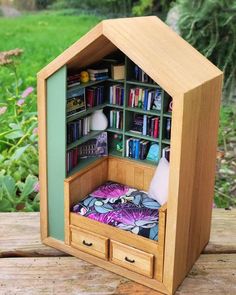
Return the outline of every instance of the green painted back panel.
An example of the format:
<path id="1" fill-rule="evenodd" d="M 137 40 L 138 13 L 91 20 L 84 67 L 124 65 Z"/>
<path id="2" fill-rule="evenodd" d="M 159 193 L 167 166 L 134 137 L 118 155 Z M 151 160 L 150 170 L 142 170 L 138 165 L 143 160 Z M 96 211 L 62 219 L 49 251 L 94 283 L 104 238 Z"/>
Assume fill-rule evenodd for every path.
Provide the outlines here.
<path id="1" fill-rule="evenodd" d="M 64 188 L 63 184 L 65 177 L 65 173 L 66 169 L 65 165 L 66 143 L 66 110 L 66 67 L 63 67 L 47 79 L 47 161 L 48 183 L 48 216 L 49 236 L 60 240 L 64 240 Z"/>

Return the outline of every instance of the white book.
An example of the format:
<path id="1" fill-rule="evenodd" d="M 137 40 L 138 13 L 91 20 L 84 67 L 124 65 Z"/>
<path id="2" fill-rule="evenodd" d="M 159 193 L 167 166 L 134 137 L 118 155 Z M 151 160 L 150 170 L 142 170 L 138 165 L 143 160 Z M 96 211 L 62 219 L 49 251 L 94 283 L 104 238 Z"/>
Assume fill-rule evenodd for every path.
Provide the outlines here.
<path id="1" fill-rule="evenodd" d="M 135 97 L 135 89 L 131 89 L 132 101 L 132 102 L 131 106 L 134 107 Z"/>
<path id="2" fill-rule="evenodd" d="M 117 111 L 116 124 L 116 128 L 119 128 L 120 112 L 121 111 Z"/>
<path id="3" fill-rule="evenodd" d="M 151 90 L 148 94 L 148 99 L 147 110 L 150 110 L 151 106 L 152 96 L 152 92 Z"/>
<path id="4" fill-rule="evenodd" d="M 132 139 L 128 139 L 127 141 L 126 139 L 126 157 L 129 157 L 129 141 Z"/>
<path id="5" fill-rule="evenodd" d="M 111 110 L 110 113 L 110 128 L 112 128 L 113 120 L 113 110 Z"/>

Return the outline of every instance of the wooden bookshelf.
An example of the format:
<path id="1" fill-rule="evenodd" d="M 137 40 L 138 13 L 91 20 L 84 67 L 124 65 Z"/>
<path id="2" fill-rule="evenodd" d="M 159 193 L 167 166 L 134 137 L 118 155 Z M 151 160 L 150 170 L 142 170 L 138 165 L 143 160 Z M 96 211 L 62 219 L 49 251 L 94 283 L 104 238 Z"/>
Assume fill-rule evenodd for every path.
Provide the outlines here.
<path id="1" fill-rule="evenodd" d="M 136 87 L 152 89 L 154 90 L 161 87 L 155 83 L 146 83 L 134 80 L 133 75 L 133 63 L 128 57 L 124 56 L 125 72 L 125 80 L 114 80 L 110 78 L 97 81 L 91 81 L 87 83 L 84 83 L 69 89 L 67 92 L 67 98 L 71 90 L 75 91 L 81 89 L 81 87 L 90 87 L 96 85 L 104 85 L 104 103 L 76 114 L 67 117 L 67 123 L 77 119 L 82 118 L 93 113 L 95 111 L 101 108 L 105 110 L 105 113 L 109 114 L 109 110 L 119 110 L 123 111 L 123 129 L 118 129 L 109 127 L 105 130 L 110 134 L 122 135 L 123 151 L 121 152 L 116 150 L 115 144 L 112 144 L 112 136 L 108 136 L 110 142 L 108 142 L 109 150 L 109 155 L 120 157 L 125 157 L 126 153 L 126 140 L 129 138 L 136 138 L 150 141 L 150 143 L 158 143 L 159 147 L 158 161 L 160 158 L 164 147 L 170 145 L 170 140 L 165 139 L 165 121 L 167 118 L 171 118 L 171 112 L 168 112 L 167 108 L 170 98 L 167 93 L 161 90 L 162 101 L 161 102 L 161 110 L 146 110 L 136 107 L 132 107 L 128 106 L 129 90 Z M 155 116 L 159 118 L 159 134 L 158 138 L 133 132 L 131 130 L 130 126 L 131 126 L 134 114 L 138 114 L 151 116 Z M 124 87 L 124 98 L 123 105 L 111 104 L 109 101 L 109 86 L 119 84 Z M 92 131 L 87 135 L 74 142 L 69 144 L 66 149 L 67 151 L 80 145 L 100 134 L 102 131 Z M 82 159 L 80 163 L 69 174 L 71 175 L 91 163 L 92 159 L 88 158 L 89 159 Z M 157 165 L 158 162 L 153 162 L 149 160 L 132 159 L 130 160 L 148 164 Z M 108 118 L 108 124 L 109 122 L 109 116 Z"/>

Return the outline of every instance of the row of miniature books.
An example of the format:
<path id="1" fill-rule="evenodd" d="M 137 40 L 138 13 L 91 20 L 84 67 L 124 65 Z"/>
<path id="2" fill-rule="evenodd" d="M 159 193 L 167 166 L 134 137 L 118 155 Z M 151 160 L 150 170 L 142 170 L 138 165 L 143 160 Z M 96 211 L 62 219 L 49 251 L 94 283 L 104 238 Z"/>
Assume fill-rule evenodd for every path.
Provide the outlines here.
<path id="1" fill-rule="evenodd" d="M 135 107 L 140 108 L 144 110 L 150 111 L 151 110 L 161 110 L 162 97 L 162 93 L 161 88 L 158 88 L 154 90 L 153 89 L 137 87 L 135 88 L 131 88 L 129 92 L 129 96 L 128 105 L 130 107 Z"/>
<path id="2" fill-rule="evenodd" d="M 88 69 L 84 71 L 81 71 L 81 73 L 70 74 L 67 78 L 67 87 L 70 88 L 77 86 L 81 84 L 81 76 L 83 75 L 83 72 L 86 72 L 90 81 L 96 81 L 108 79 L 108 68 L 103 68 L 105 69 Z M 81 74 L 82 72 L 82 75 Z"/>
<path id="3" fill-rule="evenodd" d="M 154 83 L 154 82 L 141 68 L 136 65 L 134 67 L 134 74 L 135 80 L 136 80 L 143 83 Z"/>
<path id="4" fill-rule="evenodd" d="M 148 157 L 147 156 L 150 146 L 150 142 L 146 140 L 143 140 L 134 138 L 130 138 L 126 140 L 126 157 L 132 158 L 135 159 L 144 160 Z"/>
<path id="5" fill-rule="evenodd" d="M 79 139 L 84 136 L 88 135 L 88 134 L 91 130 L 90 131 L 91 120 L 91 116 L 87 116 L 81 119 L 78 119 L 74 121 L 67 123 L 67 144 L 69 144 Z"/>
<path id="6" fill-rule="evenodd" d="M 111 85 L 109 89 L 109 103 L 111 104 L 115 104 L 121 106 L 123 105 L 124 101 L 124 87 L 121 85 L 117 84 L 115 85 Z"/>
<path id="7" fill-rule="evenodd" d="M 123 128 L 123 113 L 122 111 L 110 110 L 109 115 L 109 124 L 110 128 L 121 129 Z"/>
<path id="8" fill-rule="evenodd" d="M 100 86 L 96 86 L 87 88 L 86 91 L 86 97 L 87 107 L 92 107 L 97 106 L 103 103 L 104 101 L 104 86 L 102 85 Z"/>
<path id="9" fill-rule="evenodd" d="M 143 115 L 135 114 L 134 117 L 132 127 L 130 131 L 133 132 L 141 134 L 145 136 L 149 136 L 154 138 L 158 138 L 159 134 L 159 117 L 153 116 Z"/>
<path id="10" fill-rule="evenodd" d="M 107 132 L 103 132 L 98 135 L 84 143 L 66 152 L 66 169 L 67 173 L 68 173 L 79 164 L 80 161 L 85 158 L 106 156 L 109 154 L 108 153 Z"/>
<path id="11" fill-rule="evenodd" d="M 70 91 L 70 96 L 67 100 L 67 106 L 66 108 L 67 116 L 70 116 L 83 111 L 86 111 L 86 109 L 100 105 L 104 103 L 104 88 L 103 84 L 98 86 L 91 87 L 84 89 L 86 88 L 78 88 L 80 89 Z"/>

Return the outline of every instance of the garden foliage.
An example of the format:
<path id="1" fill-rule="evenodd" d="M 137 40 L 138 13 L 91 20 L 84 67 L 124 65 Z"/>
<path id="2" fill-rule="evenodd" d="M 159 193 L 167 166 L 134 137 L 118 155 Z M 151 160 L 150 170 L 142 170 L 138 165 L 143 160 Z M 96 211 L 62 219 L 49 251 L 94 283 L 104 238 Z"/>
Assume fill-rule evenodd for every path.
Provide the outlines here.
<path id="1" fill-rule="evenodd" d="M 4 102 L 0 103 L 0 123 L 1 127 L 0 138 L 0 164 L 1 168 L 0 173 L 0 211 L 35 211 L 39 210 L 39 195 L 38 172 L 38 142 L 36 103 L 36 95 L 33 87 L 29 87 L 23 91 L 21 89 L 21 81 L 18 76 L 17 67 L 17 60 L 22 53 L 22 50 L 16 49 L 9 51 L 0 53 L 0 66 L 8 67 L 9 75 L 14 75 L 14 83 L 6 90 L 5 95 Z"/>

